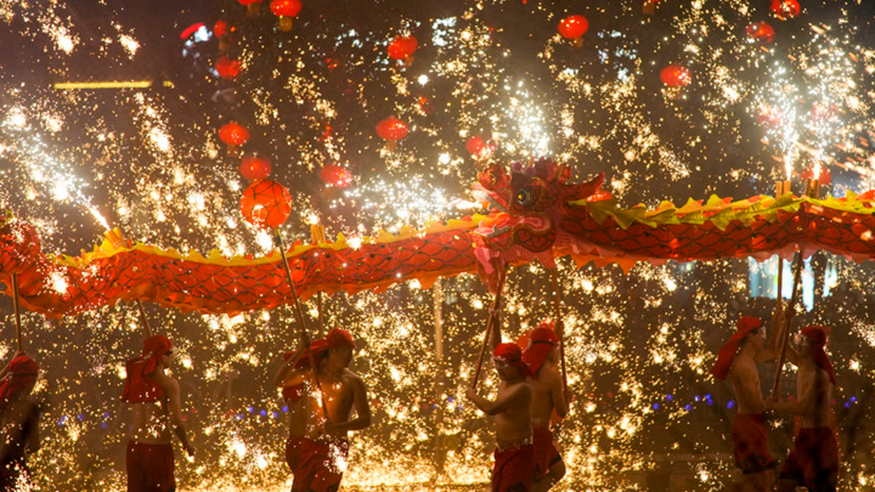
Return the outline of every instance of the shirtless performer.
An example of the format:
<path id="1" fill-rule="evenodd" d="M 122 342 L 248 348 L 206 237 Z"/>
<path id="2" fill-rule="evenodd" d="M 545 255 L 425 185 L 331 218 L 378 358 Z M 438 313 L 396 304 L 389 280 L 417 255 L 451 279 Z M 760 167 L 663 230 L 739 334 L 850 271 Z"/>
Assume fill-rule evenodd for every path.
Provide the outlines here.
<path id="1" fill-rule="evenodd" d="M 293 473 L 299 468 L 301 452 L 303 448 L 307 422 L 307 399 L 305 395 L 307 383 L 299 378 L 299 383 L 292 385 L 287 384 L 294 371 L 301 371 L 310 368 L 309 357 L 309 351 L 313 354 L 314 361 L 318 366 L 323 365 L 327 359 L 328 353 L 327 341 L 323 337 L 311 343 L 308 351 L 301 349 L 306 342 L 302 341 L 301 345 L 297 351 L 285 353 L 285 361 L 274 378 L 275 384 L 282 389 L 282 395 L 288 406 L 289 420 L 289 435 L 285 448 L 286 462 Z"/>
<path id="2" fill-rule="evenodd" d="M 8 366 L 0 370 L 0 491 L 30 490 L 32 486 L 30 474 L 26 464 L 28 454 L 36 452 L 39 447 L 39 428 L 40 406 L 29 397 L 37 380 L 39 370 L 38 365 L 20 349 L 14 355 Z"/>
<path id="3" fill-rule="evenodd" d="M 556 369 L 558 362 L 558 336 L 553 330 L 553 323 L 547 320 L 530 332 L 528 345 L 523 352 L 522 358 L 531 375 L 527 380 L 531 385 L 533 394 L 532 411 L 533 440 L 535 459 L 535 472 L 532 489 L 536 492 L 545 492 L 562 479 L 566 472 L 566 468 L 559 453 L 550 428 L 551 419 L 554 409 L 559 417 L 565 417 L 568 412 L 567 398 L 564 391 L 562 377 Z"/>
<path id="4" fill-rule="evenodd" d="M 177 435 L 188 455 L 193 457 L 195 450 L 188 438 L 181 416 L 181 400 L 178 380 L 166 375 L 165 370 L 173 360 L 174 350 L 168 338 L 162 335 L 154 335 L 145 341 L 142 355 L 125 363 L 127 375 L 121 400 L 131 405 L 132 423 L 130 430 L 126 456 L 126 466 L 129 492 L 147 491 L 152 492 L 164 491 L 171 492 L 175 490 L 174 457 L 171 443 L 173 432 Z"/>
<path id="5" fill-rule="evenodd" d="M 501 343 L 495 347 L 493 358 L 500 381 L 496 399 L 491 401 L 479 396 L 475 388 L 468 387 L 466 395 L 481 411 L 493 417 L 496 425 L 496 434 L 497 448 L 494 453 L 495 462 L 492 475 L 492 492 L 530 492 L 535 469 L 534 450 L 532 443 L 532 387 L 525 379 L 528 371 L 522 360 L 522 353 L 520 347 L 513 343 Z"/>
<path id="6" fill-rule="evenodd" d="M 347 331 L 335 328 L 326 335 L 327 355 L 318 366 L 316 375 L 320 388 L 315 392 L 312 387 L 305 390 L 306 421 L 304 435 L 298 457 L 298 465 L 294 472 L 292 492 L 333 492 L 338 490 L 346 464 L 348 449 L 348 432 L 363 429 L 370 425 L 371 417 L 366 386 L 360 377 L 349 369 L 355 344 L 351 336 Z M 294 386 L 306 382 L 312 384 L 312 373 L 309 367 L 291 372 L 282 383 L 284 387 Z M 357 418 L 351 418 L 354 409 Z"/>
<path id="7" fill-rule="evenodd" d="M 836 436 L 831 426 L 831 413 L 830 406 L 836 381 L 832 365 L 824 350 L 828 328 L 810 326 L 803 329 L 796 339 L 795 347 L 787 346 L 787 359 L 798 367 L 796 381 L 797 397 L 795 401 L 766 401 L 766 408 L 798 415 L 801 426 L 796 434 L 794 448 L 783 464 L 779 477 L 778 492 L 793 492 L 798 487 L 806 487 L 809 492 L 833 492 L 837 487 L 839 464 Z"/>
<path id="8" fill-rule="evenodd" d="M 727 376 L 734 391 L 738 407 L 736 415 L 733 421 L 732 434 L 736 466 L 741 469 L 744 475 L 744 481 L 725 487 L 726 491 L 771 491 L 774 484 L 774 469 L 775 463 L 768 450 L 765 418 L 763 413 L 765 408 L 760 381 L 756 365 L 775 356 L 775 351 L 772 346 L 775 339 L 766 348 L 764 329 L 760 320 L 750 316 L 742 316 L 736 324 L 736 331 L 723 346 L 718 353 L 718 360 L 711 372 L 717 379 L 726 380 Z M 775 323 L 781 323 L 778 316 Z"/>

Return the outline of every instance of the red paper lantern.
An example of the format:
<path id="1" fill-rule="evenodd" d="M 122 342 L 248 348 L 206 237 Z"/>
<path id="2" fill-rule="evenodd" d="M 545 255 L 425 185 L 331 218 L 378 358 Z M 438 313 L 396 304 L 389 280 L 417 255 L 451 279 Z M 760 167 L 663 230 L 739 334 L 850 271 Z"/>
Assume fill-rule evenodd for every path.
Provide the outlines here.
<path id="1" fill-rule="evenodd" d="M 558 31 L 564 38 L 573 40 L 579 38 L 588 30 L 589 24 L 587 19 L 581 15 L 572 15 L 561 20 L 558 27 Z"/>
<path id="2" fill-rule="evenodd" d="M 289 31 L 292 27 L 292 18 L 296 16 L 301 10 L 301 4 L 300 0 L 272 0 L 270 7 L 272 12 L 279 17 L 279 29 L 282 31 Z"/>
<path id="3" fill-rule="evenodd" d="M 665 85 L 669 87 L 682 87 L 688 85 L 691 81 L 691 74 L 688 69 L 679 65 L 673 64 L 666 67 L 661 71 L 660 78 Z"/>
<path id="4" fill-rule="evenodd" d="M 794 18 L 799 15 L 801 10 L 800 5 L 797 0 L 772 0 L 771 7 L 772 12 L 779 20 L 786 20 Z"/>
<path id="5" fill-rule="evenodd" d="M 275 228 L 283 224 L 291 213 L 291 196 L 288 189 L 279 183 L 264 178 L 253 182 L 245 189 L 241 201 L 241 211 L 246 221 L 260 228 Z"/>
<path id="6" fill-rule="evenodd" d="M 320 179 L 326 184 L 339 188 L 346 188 L 352 183 L 353 177 L 352 173 L 344 167 L 337 165 L 328 165 L 320 170 Z"/>
<path id="7" fill-rule="evenodd" d="M 218 20 L 214 25 L 213 30 L 213 34 L 218 38 L 222 38 L 228 31 L 229 26 L 226 22 L 222 20 Z"/>
<path id="8" fill-rule="evenodd" d="M 380 137 L 389 142 L 395 142 L 405 137 L 409 131 L 408 126 L 400 119 L 394 117 L 390 117 L 381 121 L 377 126 L 377 132 Z"/>
<path id="9" fill-rule="evenodd" d="M 248 6 L 252 4 L 258 4 L 262 3 L 263 0 L 238 0 L 239 3 L 244 6 Z"/>
<path id="10" fill-rule="evenodd" d="M 250 181 L 254 180 L 267 178 L 273 169 L 270 163 L 267 159 L 254 155 L 250 156 L 244 156 L 241 161 L 240 171 L 243 176 Z"/>
<path id="11" fill-rule="evenodd" d="M 238 77 L 240 73 L 240 62 L 223 56 L 217 59 L 215 63 L 215 68 L 220 77 L 227 79 L 234 79 Z"/>
<path id="12" fill-rule="evenodd" d="M 775 33 L 774 29 L 766 22 L 751 23 L 746 29 L 746 34 L 751 40 L 766 43 L 772 43 Z"/>
<path id="13" fill-rule="evenodd" d="M 410 35 L 411 36 L 397 36 L 389 43 L 387 48 L 389 57 L 396 60 L 403 60 L 413 55 L 418 47 L 418 41 L 414 36 Z"/>
<path id="14" fill-rule="evenodd" d="M 232 121 L 221 127 L 219 131 L 219 137 L 223 142 L 231 147 L 236 147 L 242 145 L 247 142 L 250 137 L 250 135 L 247 129 L 235 121 Z"/>

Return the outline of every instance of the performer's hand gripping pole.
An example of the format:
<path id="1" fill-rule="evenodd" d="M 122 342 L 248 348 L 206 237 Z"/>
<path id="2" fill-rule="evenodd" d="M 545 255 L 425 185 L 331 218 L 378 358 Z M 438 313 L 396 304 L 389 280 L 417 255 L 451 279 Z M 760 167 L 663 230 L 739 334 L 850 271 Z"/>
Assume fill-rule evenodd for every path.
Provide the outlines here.
<path id="1" fill-rule="evenodd" d="M 566 363 L 564 338 L 564 324 L 561 309 L 561 302 L 557 270 L 558 272 L 558 265 L 557 268 L 550 271 L 551 275 L 551 280 L 553 291 L 554 312 L 556 319 L 555 326 L 558 332 L 559 340 L 559 348 L 563 387 L 563 391 L 567 391 L 567 380 Z"/>
<path id="2" fill-rule="evenodd" d="M 500 277 L 497 291 L 494 296 L 492 305 L 489 311 L 489 315 L 482 345 L 480 351 L 474 375 L 471 383 L 471 387 L 476 389 L 486 350 L 490 340 L 492 331 L 500 321 L 500 309 L 502 293 L 507 277 L 507 270 L 499 272 Z"/>
<path id="3" fill-rule="evenodd" d="M 325 400 L 324 394 L 321 389 L 321 385 L 318 379 L 316 362 L 312 352 L 309 348 L 311 340 L 305 322 L 299 298 L 297 294 L 286 254 L 286 250 L 282 236 L 278 228 L 274 228 L 275 235 L 278 242 L 283 262 L 284 269 L 289 283 L 294 303 L 294 310 L 299 326 L 299 333 L 305 349 L 307 350 L 308 360 L 312 369 L 313 382 L 319 391 L 322 404 L 323 416 L 329 422 L 327 407 Z"/>

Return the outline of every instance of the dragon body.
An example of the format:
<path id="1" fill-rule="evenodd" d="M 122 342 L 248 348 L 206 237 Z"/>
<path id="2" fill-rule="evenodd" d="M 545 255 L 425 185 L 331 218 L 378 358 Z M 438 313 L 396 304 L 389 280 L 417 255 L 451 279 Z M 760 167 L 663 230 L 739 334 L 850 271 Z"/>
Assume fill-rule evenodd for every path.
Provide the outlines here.
<path id="1" fill-rule="evenodd" d="M 495 164 L 480 173 L 473 193 L 491 212 L 433 224 L 421 230 L 406 230 L 396 236 L 382 232 L 353 246 L 341 235 L 334 243 L 292 244 L 286 252 L 298 295 L 305 299 L 318 292 L 381 290 L 401 281 L 417 280 L 426 288 L 439 277 L 477 271 L 493 289 L 497 288 L 497 269 L 537 260 L 552 268 L 556 257 L 571 256 L 579 266 L 592 261 L 598 266 L 616 263 L 629 270 L 636 262 L 696 261 L 730 257 L 753 257 L 761 261 L 775 254 L 788 258 L 797 250 L 806 256 L 820 249 L 861 262 L 875 258 L 875 191 L 823 199 L 788 194 L 778 197 L 758 196 L 738 201 L 715 197 L 704 202 L 691 200 L 679 208 L 668 201 L 651 210 L 641 206 L 621 210 L 610 194 L 601 189 L 603 175 L 585 183 L 569 183 L 570 169 L 545 158 L 527 167 L 515 163 L 510 170 Z M 293 301 L 279 251 L 263 257 L 225 257 L 215 251 L 206 257 L 194 252 L 186 255 L 143 244 L 129 245 L 108 239 L 91 251 L 76 257 L 49 257 L 41 253 L 38 235 L 27 223 L 9 218 L 0 223 L 0 278 L 11 295 L 10 276 L 18 274 L 22 306 L 50 317 L 74 315 L 119 301 L 144 300 L 186 311 L 232 314 L 275 307 Z"/>

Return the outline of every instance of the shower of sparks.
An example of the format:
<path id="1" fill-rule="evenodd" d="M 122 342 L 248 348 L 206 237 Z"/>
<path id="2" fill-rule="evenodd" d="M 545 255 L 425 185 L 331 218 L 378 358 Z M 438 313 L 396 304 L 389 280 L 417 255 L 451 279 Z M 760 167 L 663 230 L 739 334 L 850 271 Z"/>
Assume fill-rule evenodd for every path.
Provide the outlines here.
<path id="1" fill-rule="evenodd" d="M 835 189 L 862 192 L 875 186 L 875 47 L 864 45 L 874 17 L 856 0 L 839 0 L 832 11 L 808 4 L 806 14 L 783 23 L 747 0 L 658 2 L 654 16 L 642 16 L 641 0 L 582 3 L 577 7 L 591 22 L 579 48 L 555 31 L 568 3 L 493 0 L 425 10 L 416 2 L 377 2 L 378 16 L 324 2 L 306 6 L 291 32 L 279 32 L 270 12 L 250 18 L 236 1 L 203 7 L 234 27 L 234 34 L 220 41 L 208 24 L 180 42 L 175 10 L 155 26 L 97 2 L 110 23 L 73 0 L 35 3 L 0 0 L 0 19 L 24 61 L 0 74 L 0 204 L 36 227 L 45 251 L 77 252 L 94 244 L 94 224 L 120 226 L 131 239 L 175 250 L 263 255 L 276 248 L 272 236 L 240 220 L 241 154 L 254 151 L 271 159 L 273 178 L 290 187 L 294 207 L 283 233 L 309 240 L 309 224 L 324 224 L 330 238 L 342 232 L 354 248 L 379 229 L 395 234 L 477 211 L 469 190 L 485 161 L 524 161 L 547 154 L 572 165 L 578 179 L 604 170 L 609 190 L 628 205 L 707 198 L 709 193 L 742 198 L 770 190 L 776 167 L 794 177 L 812 163 L 832 170 Z M 576 399 L 558 437 L 569 472 L 556 490 L 641 491 L 679 455 L 702 458 L 672 469 L 685 491 L 716 491 L 735 478 L 726 437 L 735 405 L 729 388 L 708 377 L 715 350 L 730 333 L 739 312 L 768 317 L 773 304 L 750 296 L 750 277 L 765 270 L 743 260 L 696 264 L 597 269 L 559 261 L 569 386 Z M 353 368 L 367 382 L 374 424 L 353 436 L 344 490 L 429 490 L 488 482 L 492 427 L 462 396 L 472 374 L 491 297 L 476 275 L 459 275 L 427 291 L 414 281 L 381 292 L 325 297 L 325 326 L 345 326 L 360 342 Z M 285 308 L 230 317 L 193 314 L 147 305 L 150 320 L 174 340 L 180 355 L 172 373 L 181 380 L 187 422 L 199 450 L 195 460 L 176 462 L 180 490 L 288 490 L 292 482 L 282 456 L 289 409 L 271 384 L 278 362 L 296 344 L 295 317 Z M 125 359 L 139 353 L 143 332 L 137 310 L 126 304 L 86 313 L 76 319 L 44 320 L 25 314 L 34 353 L 47 374 L 37 393 L 49 401 L 42 449 L 29 462 L 42 489 L 123 491 L 126 408 L 118 404 Z M 835 398 L 842 438 L 868 450 L 875 425 L 858 402 L 875 373 L 872 267 L 829 257 L 829 292 L 836 292 L 801 318 L 834 325 L 842 337 L 830 348 L 842 379 Z M 514 339 L 552 314 L 552 290 L 544 269 L 533 264 L 513 269 L 506 292 L 504 338 Z M 850 491 L 875 483 L 875 465 L 859 454 L 843 462 L 843 480 Z M 376 124 L 392 114 L 406 122 L 411 133 L 393 146 L 376 136 Z M 233 118 L 248 128 L 253 138 L 240 149 L 228 149 L 216 129 Z M 412 60 L 394 61 L 385 52 L 391 38 L 410 34 L 420 43 Z M 687 87 L 663 87 L 658 73 L 672 62 L 688 67 L 693 78 Z M 319 180 L 321 168 L 340 163 L 354 175 L 346 189 Z M 747 25 L 765 20 L 777 29 L 773 43 L 754 42 L 745 35 Z M 242 69 L 236 80 L 221 78 L 213 63 L 220 55 L 238 59 Z M 470 156 L 465 142 L 477 135 L 495 145 L 488 157 Z M 774 424 L 775 443 L 785 445 L 793 425 L 788 418 Z M 176 52 L 156 52 L 149 35 L 179 41 Z M 66 293 L 69 278 L 56 274 L 45 287 Z M 498 383 L 488 367 L 482 392 L 494 394 Z M 308 322 L 318 332 L 316 302 L 305 305 Z M 442 354 L 435 352 L 437 324 L 442 328 Z M 7 359 L 14 349 L 7 337 L 0 354 Z"/>

